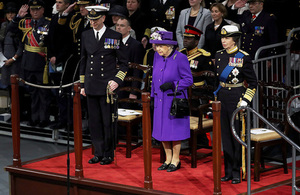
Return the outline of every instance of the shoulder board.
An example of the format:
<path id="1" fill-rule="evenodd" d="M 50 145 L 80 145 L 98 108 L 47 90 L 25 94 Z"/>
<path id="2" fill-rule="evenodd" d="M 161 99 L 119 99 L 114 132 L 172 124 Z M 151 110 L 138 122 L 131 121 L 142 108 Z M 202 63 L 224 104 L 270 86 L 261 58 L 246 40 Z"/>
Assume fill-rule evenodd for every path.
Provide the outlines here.
<path id="1" fill-rule="evenodd" d="M 187 48 L 182 48 L 184 49 L 179 50 L 179 52 L 185 51 L 186 49 Z"/>
<path id="2" fill-rule="evenodd" d="M 274 14 L 270 14 L 270 16 L 274 16 Z"/>
<path id="3" fill-rule="evenodd" d="M 45 20 L 51 21 L 51 18 L 47 17 L 45 17 Z"/>
<path id="4" fill-rule="evenodd" d="M 211 56 L 211 53 L 206 51 L 207 50 L 202 49 L 198 49 L 199 53 L 200 52 L 205 56 Z"/>
<path id="5" fill-rule="evenodd" d="M 242 50 L 239 50 L 240 52 L 247 56 L 250 55 L 248 53 Z"/>
<path id="6" fill-rule="evenodd" d="M 219 50 L 215 53 L 219 53 L 224 51 L 226 49 L 221 49 L 223 50 Z"/>

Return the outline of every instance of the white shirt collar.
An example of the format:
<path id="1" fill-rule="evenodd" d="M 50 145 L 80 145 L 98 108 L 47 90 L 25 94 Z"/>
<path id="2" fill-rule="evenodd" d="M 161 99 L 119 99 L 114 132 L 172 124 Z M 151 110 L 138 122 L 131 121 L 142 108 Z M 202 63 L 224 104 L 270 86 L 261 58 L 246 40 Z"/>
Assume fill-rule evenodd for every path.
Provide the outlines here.
<path id="1" fill-rule="evenodd" d="M 259 12 L 255 14 L 252 15 L 256 15 L 257 18 L 258 16 L 261 12 L 262 11 Z"/>
<path id="2" fill-rule="evenodd" d="M 123 44 L 125 45 L 130 36 L 130 34 L 129 34 L 124 38 L 122 40 Z"/>
<path id="3" fill-rule="evenodd" d="M 97 36 L 97 32 L 99 32 L 99 40 L 100 40 L 106 29 L 106 27 L 104 24 L 103 27 L 98 31 L 94 29 L 93 29 L 95 37 Z"/>

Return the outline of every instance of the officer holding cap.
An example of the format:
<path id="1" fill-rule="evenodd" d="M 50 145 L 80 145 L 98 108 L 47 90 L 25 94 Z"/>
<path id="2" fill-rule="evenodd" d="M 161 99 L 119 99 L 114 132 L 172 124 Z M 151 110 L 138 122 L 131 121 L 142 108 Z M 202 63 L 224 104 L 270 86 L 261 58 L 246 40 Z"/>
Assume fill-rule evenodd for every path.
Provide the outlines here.
<path id="1" fill-rule="evenodd" d="M 112 112 L 110 103 L 107 102 L 108 91 L 114 92 L 124 80 L 127 72 L 127 68 L 126 49 L 122 41 L 122 35 L 106 27 L 104 24 L 108 8 L 101 6 L 90 6 L 85 8 L 89 11 L 88 16 L 91 23 L 92 29 L 83 32 L 82 37 L 82 51 L 81 56 L 83 59 L 80 65 L 80 72 L 81 94 L 87 97 L 88 110 L 89 116 L 89 126 L 92 142 L 95 149 L 94 157 L 88 161 L 92 164 L 100 162 L 101 165 L 110 164 L 113 160 L 113 140 L 111 127 L 112 123 L 111 112 Z M 116 66 L 118 61 L 119 70 Z"/>
<path id="2" fill-rule="evenodd" d="M 50 19 L 43 17 L 45 4 L 43 0 L 30 0 L 28 4 L 23 5 L 20 9 L 17 16 L 13 20 L 9 27 L 12 31 L 16 31 L 20 30 L 23 32 L 22 41 L 24 45 L 24 51 L 22 59 L 22 66 L 24 69 L 24 77 L 26 81 L 39 85 L 48 84 L 48 73 L 47 56 L 48 34 L 49 29 Z M 48 106 L 50 102 L 49 97 L 50 92 L 48 89 L 44 89 L 35 87 L 30 87 L 31 103 L 31 120 L 29 124 L 34 126 L 38 124 L 41 128 L 47 126 L 49 121 L 49 117 Z M 24 18 L 28 12 L 28 8 L 30 12 L 31 18 Z"/>
<path id="3" fill-rule="evenodd" d="M 221 40 L 224 49 L 217 52 L 215 58 L 216 75 L 219 81 L 219 85 L 217 89 L 214 93 L 218 100 L 221 101 L 221 132 L 224 156 L 225 172 L 225 177 L 221 177 L 221 181 L 227 181 L 232 180 L 232 184 L 237 184 L 241 182 L 240 174 L 241 158 L 241 146 L 235 139 L 231 132 L 231 120 L 232 114 L 237 107 L 250 105 L 256 91 L 257 83 L 256 75 L 254 71 L 250 55 L 237 47 L 241 33 L 236 26 L 230 25 L 225 25 L 221 30 Z M 237 118 L 234 122 L 236 131 L 239 135 L 241 124 L 241 119 Z M 246 80 L 248 87 L 243 84 Z"/>

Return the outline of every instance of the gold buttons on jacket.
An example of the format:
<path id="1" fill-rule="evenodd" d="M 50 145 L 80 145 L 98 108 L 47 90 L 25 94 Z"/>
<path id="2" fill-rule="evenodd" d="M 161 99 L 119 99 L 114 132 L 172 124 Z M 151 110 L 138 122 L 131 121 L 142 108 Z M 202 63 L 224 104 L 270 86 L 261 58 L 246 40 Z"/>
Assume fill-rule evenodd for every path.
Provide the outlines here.
<path id="1" fill-rule="evenodd" d="M 101 58 L 104 58 L 104 56 L 101 56 Z"/>
<path id="2" fill-rule="evenodd" d="M 91 55 L 91 59 L 92 58 L 95 56 Z"/>
<path id="3" fill-rule="evenodd" d="M 217 60 L 220 61 L 220 59 Z"/>
<path id="4" fill-rule="evenodd" d="M 102 78 L 104 75 L 105 74 L 101 74 Z"/>
<path id="5" fill-rule="evenodd" d="M 93 68 L 90 68 L 90 70 L 93 70 Z"/>
<path id="6" fill-rule="evenodd" d="M 89 75 L 92 77 L 93 75 L 94 74 Z"/>
<path id="7" fill-rule="evenodd" d="M 91 64 L 93 64 L 93 61 L 91 61 Z"/>
<path id="8" fill-rule="evenodd" d="M 103 62 L 100 63 L 103 64 Z"/>
<path id="9" fill-rule="evenodd" d="M 101 72 L 102 71 L 105 69 L 101 68 Z"/>

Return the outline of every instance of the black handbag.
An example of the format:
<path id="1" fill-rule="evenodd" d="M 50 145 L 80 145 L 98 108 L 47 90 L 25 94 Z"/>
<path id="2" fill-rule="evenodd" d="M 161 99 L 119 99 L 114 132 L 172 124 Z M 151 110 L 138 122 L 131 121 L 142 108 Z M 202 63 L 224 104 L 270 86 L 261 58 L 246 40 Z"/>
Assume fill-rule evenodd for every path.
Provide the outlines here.
<path id="1" fill-rule="evenodd" d="M 176 98 L 177 92 L 177 90 L 179 82 L 178 81 L 174 92 L 174 96 L 171 107 L 170 114 L 170 115 L 178 117 L 189 116 L 190 114 L 190 109 L 188 99 L 186 97 L 184 92 L 183 91 L 185 98 Z"/>

